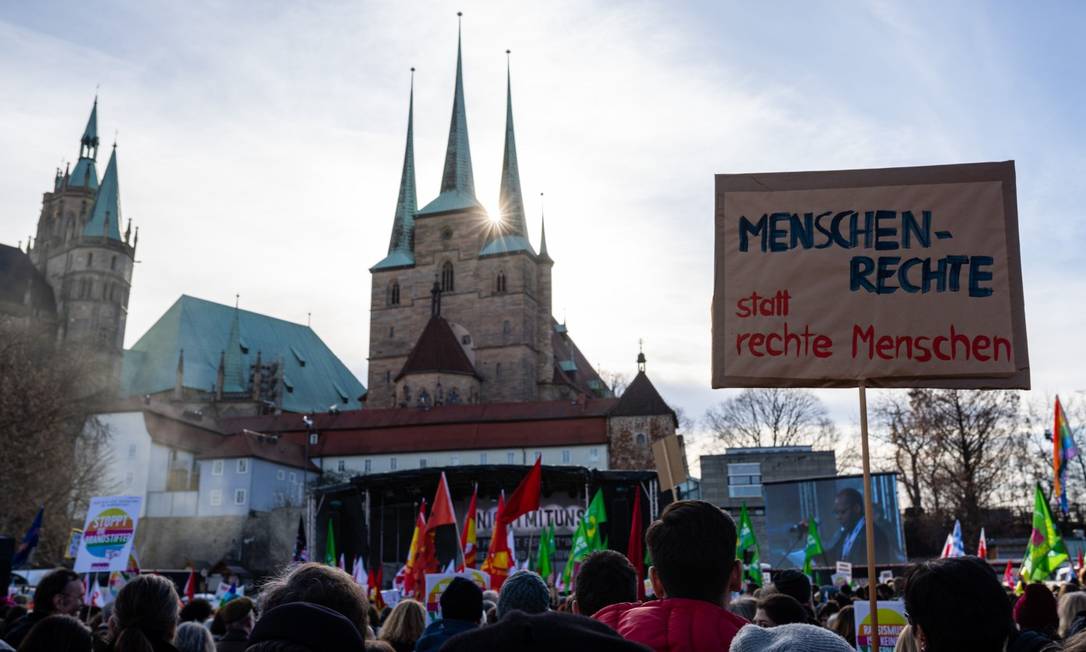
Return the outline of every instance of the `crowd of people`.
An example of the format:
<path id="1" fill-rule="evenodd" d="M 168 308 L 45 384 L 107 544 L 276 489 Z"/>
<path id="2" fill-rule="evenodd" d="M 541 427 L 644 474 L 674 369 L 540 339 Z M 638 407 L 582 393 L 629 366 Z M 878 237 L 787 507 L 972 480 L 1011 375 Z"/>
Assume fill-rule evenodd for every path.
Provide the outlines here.
<path id="1" fill-rule="evenodd" d="M 48 573 L 36 586 L 31 610 L 8 602 L 0 613 L 0 652 L 286 652 L 532 650 L 696 651 L 700 650 L 845 652 L 856 649 L 853 601 L 867 599 L 867 590 L 813 586 L 806 575 L 793 570 L 774 573 L 772 584 L 759 588 L 742 586 L 742 565 L 736 561 L 736 525 L 729 515 L 706 501 L 679 501 L 668 506 L 645 534 L 653 563 L 647 574 L 654 597 L 639 601 L 637 572 L 624 555 L 608 550 L 593 553 L 580 565 L 572 594 L 560 600 L 540 575 L 524 570 L 511 575 L 495 593 L 459 576 L 451 581 L 440 597 L 440 617 L 431 622 L 424 604 L 407 598 L 378 614 L 353 578 L 340 569 L 316 563 L 295 564 L 262 585 L 256 600 L 238 596 L 215 610 L 207 600 L 195 599 L 183 606 L 172 580 L 153 574 L 140 575 L 124 585 L 113 602 L 95 613 L 86 613 L 82 578 L 68 569 Z M 1040 583 L 1028 585 L 1019 595 L 1003 586 L 988 563 L 973 556 L 932 560 L 914 565 L 902 578 L 874 587 L 879 599 L 903 599 L 908 622 L 895 647 L 903 651 L 1086 652 L 1086 592 L 1079 580 L 1053 587 Z"/>

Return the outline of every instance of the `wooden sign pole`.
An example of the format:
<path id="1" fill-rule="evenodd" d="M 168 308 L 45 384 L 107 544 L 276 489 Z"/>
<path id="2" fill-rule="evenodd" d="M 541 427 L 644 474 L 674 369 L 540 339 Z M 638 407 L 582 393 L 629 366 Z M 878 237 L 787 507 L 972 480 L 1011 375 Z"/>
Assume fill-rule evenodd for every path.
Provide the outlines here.
<path id="1" fill-rule="evenodd" d="M 868 587 L 871 625 L 870 643 L 872 652 L 879 652 L 879 633 L 876 582 L 876 553 L 873 506 L 871 496 L 872 492 L 870 466 L 866 389 L 864 380 L 860 380 L 859 384 L 860 418 L 864 497 L 864 512 L 867 558 Z"/>
<path id="2" fill-rule="evenodd" d="M 674 481 L 670 463 L 670 459 L 667 450 L 666 442 L 662 447 L 667 475 L 668 484 L 672 495 L 672 503 L 677 500 Z"/>

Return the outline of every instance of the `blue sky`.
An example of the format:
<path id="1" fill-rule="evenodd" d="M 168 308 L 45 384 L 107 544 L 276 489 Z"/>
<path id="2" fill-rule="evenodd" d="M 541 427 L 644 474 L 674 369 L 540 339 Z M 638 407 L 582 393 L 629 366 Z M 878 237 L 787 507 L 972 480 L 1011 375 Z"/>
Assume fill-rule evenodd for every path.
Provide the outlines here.
<path id="1" fill-rule="evenodd" d="M 228 304 L 238 292 L 244 307 L 303 323 L 310 311 L 316 332 L 365 380 L 370 266 L 382 257 L 388 243 L 403 148 L 410 66 L 416 66 L 416 160 L 421 204 L 436 196 L 451 106 L 458 8 L 464 11 L 464 61 L 468 119 L 477 191 L 485 206 L 497 204 L 504 116 L 505 49 L 510 48 L 520 167 L 533 241 L 538 241 L 539 192 L 546 192 L 548 244 L 555 261 L 555 310 L 591 360 L 609 370 L 633 373 L 638 338 L 644 338 L 650 373 L 668 399 L 696 417 L 725 394 L 708 389 L 714 173 L 893 166 L 1016 159 L 1021 235 L 1034 396 L 1086 390 L 1086 308 L 1081 253 L 1086 247 L 1086 219 L 1081 208 L 1086 164 L 1083 119 L 1086 6 L 1079 3 L 942 2 L 620 3 L 218 3 L 74 2 L 0 4 L 0 241 L 13 244 L 33 231 L 44 192 L 61 160 L 73 160 L 96 86 L 100 84 L 99 132 L 108 140 L 117 129 L 123 209 L 142 229 L 126 339 L 132 344 L 182 292 Z M 857 422 L 854 391 L 820 392 L 845 429 Z"/>

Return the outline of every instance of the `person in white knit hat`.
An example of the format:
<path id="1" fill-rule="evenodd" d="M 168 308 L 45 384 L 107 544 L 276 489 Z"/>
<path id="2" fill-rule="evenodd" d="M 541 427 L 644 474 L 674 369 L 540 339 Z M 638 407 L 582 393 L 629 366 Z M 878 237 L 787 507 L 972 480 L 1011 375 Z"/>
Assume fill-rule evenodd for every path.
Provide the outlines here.
<path id="1" fill-rule="evenodd" d="M 853 648 L 837 634 L 813 625 L 796 623 L 769 628 L 764 628 L 754 625 L 748 625 L 742 628 L 733 640 L 730 648 L 730 652 L 853 652 Z"/>

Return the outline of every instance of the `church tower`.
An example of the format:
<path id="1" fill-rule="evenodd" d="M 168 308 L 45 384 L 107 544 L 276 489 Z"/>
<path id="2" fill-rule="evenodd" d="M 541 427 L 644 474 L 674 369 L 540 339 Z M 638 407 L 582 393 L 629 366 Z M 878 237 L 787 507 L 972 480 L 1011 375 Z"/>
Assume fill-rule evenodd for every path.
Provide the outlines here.
<path id="1" fill-rule="evenodd" d="M 490 216 L 476 198 L 466 112 L 462 59 L 462 39 L 458 36 L 453 104 L 439 196 L 417 209 L 413 145 L 413 82 L 400 187 L 387 256 L 370 269 L 372 275 L 368 407 L 418 406 L 423 389 L 431 399 L 442 395 L 430 368 L 440 359 L 442 373 L 451 371 L 474 379 L 458 391 L 460 402 L 503 402 L 568 399 L 581 395 L 604 396 L 609 391 L 561 326 L 554 321 L 551 310 L 551 261 L 542 232 L 538 255 L 528 237 L 516 146 L 510 73 L 507 69 L 506 114 L 498 215 Z M 440 293 L 440 320 L 432 320 L 433 290 Z M 456 341 L 461 351 L 443 351 L 440 357 L 434 350 L 449 347 Z M 452 377 L 440 381 L 446 395 Z"/>
<path id="2" fill-rule="evenodd" d="M 73 170 L 57 171 L 51 191 L 45 193 L 33 245 L 28 252 L 36 268 L 42 273 L 53 290 L 57 316 L 57 340 L 60 345 L 81 347 L 90 352 L 99 368 L 100 379 L 104 387 L 116 388 L 119 380 L 128 301 L 138 233 L 133 236 L 130 219 L 123 232 L 116 142 L 100 182 L 96 168 L 99 146 L 96 99 L 80 142 L 79 158 Z"/>

